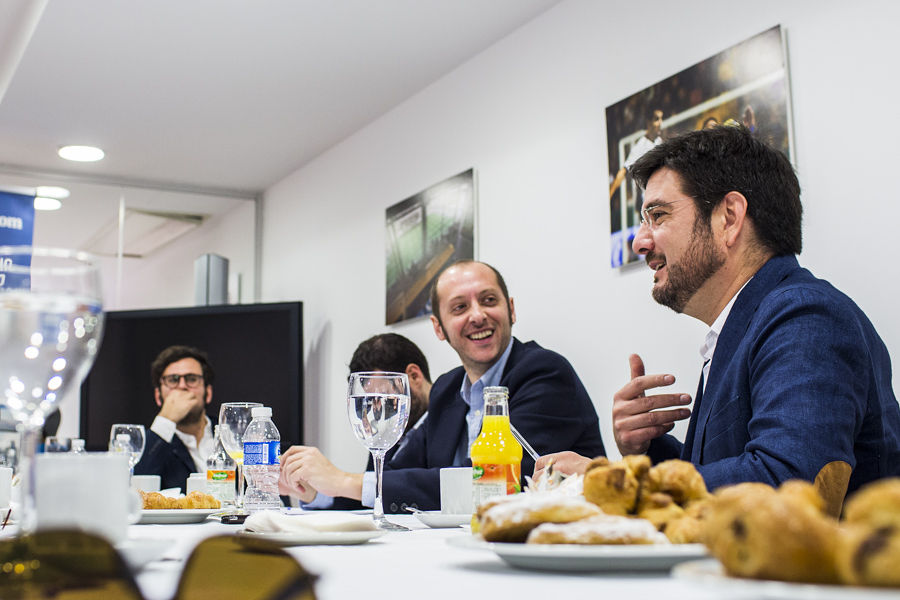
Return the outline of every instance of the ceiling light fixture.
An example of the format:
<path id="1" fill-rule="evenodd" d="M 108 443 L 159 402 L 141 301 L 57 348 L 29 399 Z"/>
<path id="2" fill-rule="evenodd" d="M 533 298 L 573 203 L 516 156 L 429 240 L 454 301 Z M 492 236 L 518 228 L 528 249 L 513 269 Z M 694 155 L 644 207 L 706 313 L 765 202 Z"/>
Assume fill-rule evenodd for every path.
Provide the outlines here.
<path id="1" fill-rule="evenodd" d="M 68 198 L 70 194 L 69 190 L 65 188 L 56 186 L 39 186 L 35 188 L 35 195 L 48 198 L 63 199 Z"/>
<path id="2" fill-rule="evenodd" d="M 36 196 L 34 199 L 34 210 L 51 211 L 61 209 L 62 204 L 59 199 L 55 198 L 40 196 Z"/>
<path id="3" fill-rule="evenodd" d="M 58 151 L 59 156 L 67 160 L 81 162 L 93 162 L 98 161 L 104 158 L 105 154 L 103 150 L 99 148 L 90 146 L 82 146 L 72 145 L 60 147 Z"/>

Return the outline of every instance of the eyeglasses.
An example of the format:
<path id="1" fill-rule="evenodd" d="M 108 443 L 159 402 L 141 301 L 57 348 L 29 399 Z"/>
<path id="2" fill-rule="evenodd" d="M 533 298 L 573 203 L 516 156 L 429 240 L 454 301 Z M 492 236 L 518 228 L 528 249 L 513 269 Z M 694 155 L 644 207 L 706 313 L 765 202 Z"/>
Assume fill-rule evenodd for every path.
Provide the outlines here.
<path id="1" fill-rule="evenodd" d="M 108 541 L 95 535 L 79 531 L 47 530 L 24 536 L 0 541 L 0 598 L 54 598 L 58 600 L 77 600 L 85 598 L 110 598 L 114 600 L 144 600 L 134 578 L 122 558 Z M 314 576 L 308 573 L 294 558 L 272 543 L 262 540 L 246 540 L 233 536 L 216 536 L 205 540 L 196 546 L 187 561 L 178 585 L 176 599 L 235 597 L 251 600 L 314 600 Z"/>
<path id="2" fill-rule="evenodd" d="M 671 207 L 684 199 L 667 203 L 653 204 L 640 210 L 642 226 L 647 226 L 652 230 L 658 226 L 659 220 L 671 214 Z"/>
<path id="3" fill-rule="evenodd" d="M 177 374 L 172 374 L 170 375 L 165 375 L 161 377 L 161 381 L 169 387 L 173 388 L 178 386 L 181 379 L 183 378 L 187 387 L 195 387 L 203 381 L 203 375 L 197 374 L 185 374 L 181 375 Z"/>

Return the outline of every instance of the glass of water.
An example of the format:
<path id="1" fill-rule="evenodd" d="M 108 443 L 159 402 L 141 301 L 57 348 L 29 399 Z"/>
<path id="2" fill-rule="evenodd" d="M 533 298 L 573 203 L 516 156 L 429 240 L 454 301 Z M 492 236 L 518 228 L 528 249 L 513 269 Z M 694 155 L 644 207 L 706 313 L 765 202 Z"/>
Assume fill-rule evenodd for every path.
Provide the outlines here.
<path id="1" fill-rule="evenodd" d="M 146 441 L 145 426 L 138 424 L 113 424 L 110 431 L 109 450 L 112 452 L 122 452 L 128 454 L 129 464 L 132 474 L 135 466 L 141 459 L 145 446 Z M 119 439 L 123 440 L 128 443 L 124 445 L 116 444 Z M 124 437 L 119 438 L 120 435 Z"/>
<path id="2" fill-rule="evenodd" d="M 360 372 L 350 374 L 348 393 L 348 414 L 350 423 L 355 435 L 373 456 L 376 476 L 376 495 L 373 511 L 373 518 L 377 527 L 386 530 L 408 530 L 403 526 L 390 522 L 385 518 L 382 501 L 382 478 L 385 453 L 398 442 L 404 431 L 409 417 L 410 394 L 408 379 L 406 373 L 378 372 Z"/>
<path id="3" fill-rule="evenodd" d="M 53 412 L 68 391 L 78 388 L 94 361 L 101 340 L 103 319 L 99 265 L 90 255 L 77 251 L 26 246 L 0 246 L 0 385 L 3 389 L 3 403 L 21 427 L 22 435 L 20 465 L 23 504 L 21 530 L 28 532 L 35 528 L 34 459 L 46 417 Z"/>

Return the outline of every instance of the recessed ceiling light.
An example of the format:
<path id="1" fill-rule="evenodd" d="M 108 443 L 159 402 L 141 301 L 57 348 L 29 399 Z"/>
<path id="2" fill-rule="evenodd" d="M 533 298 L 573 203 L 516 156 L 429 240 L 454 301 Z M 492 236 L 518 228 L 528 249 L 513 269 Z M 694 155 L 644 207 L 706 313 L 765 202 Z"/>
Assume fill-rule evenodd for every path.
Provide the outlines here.
<path id="1" fill-rule="evenodd" d="M 98 161 L 104 158 L 105 154 L 102 149 L 90 146 L 79 146 L 73 145 L 71 146 L 63 146 L 58 151 L 59 156 L 67 160 L 82 162 L 93 162 Z"/>
<path id="2" fill-rule="evenodd" d="M 34 206 L 35 210 L 51 211 L 60 209 L 62 205 L 60 200 L 55 198 L 36 196 L 34 199 Z"/>
<path id="3" fill-rule="evenodd" d="M 64 199 L 69 197 L 70 193 L 68 189 L 56 186 L 38 186 L 35 190 L 37 196 L 49 198 Z"/>

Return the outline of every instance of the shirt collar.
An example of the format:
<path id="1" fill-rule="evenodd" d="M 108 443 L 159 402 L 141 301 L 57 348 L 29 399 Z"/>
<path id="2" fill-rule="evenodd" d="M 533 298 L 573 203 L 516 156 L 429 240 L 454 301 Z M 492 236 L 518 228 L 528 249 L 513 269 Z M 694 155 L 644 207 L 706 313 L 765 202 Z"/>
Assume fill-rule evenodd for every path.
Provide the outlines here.
<path id="1" fill-rule="evenodd" d="M 462 384 L 460 390 L 461 395 L 464 401 L 471 406 L 471 393 L 474 386 L 478 390 L 482 390 L 486 387 L 495 386 L 499 385 L 513 345 L 513 338 L 511 337 L 509 344 L 499 358 L 474 384 L 470 382 L 468 377 L 464 375 Z"/>
<path id="2" fill-rule="evenodd" d="M 750 280 L 748 280 L 729 301 L 712 324 L 709 331 L 707 333 L 703 344 L 700 348 L 700 352 L 701 356 L 705 362 L 709 362 L 713 357 L 719 336 L 734 304 L 737 298 Z"/>

